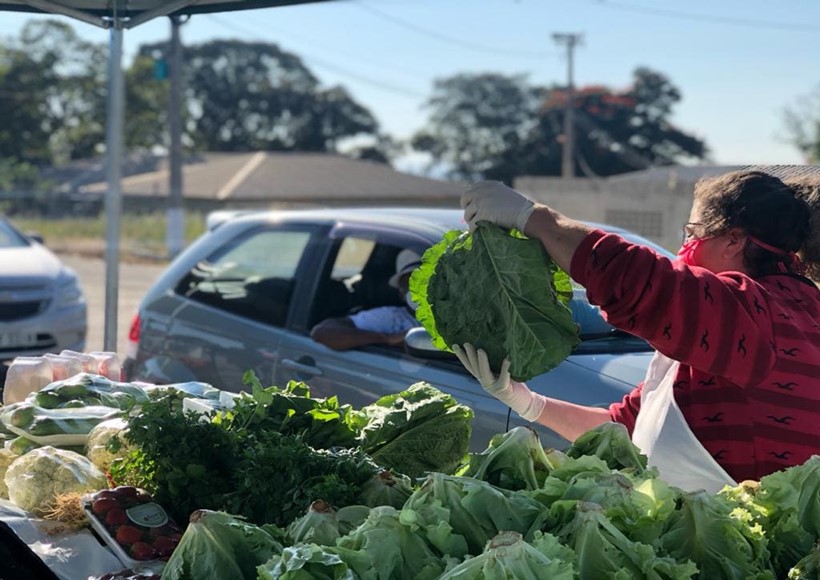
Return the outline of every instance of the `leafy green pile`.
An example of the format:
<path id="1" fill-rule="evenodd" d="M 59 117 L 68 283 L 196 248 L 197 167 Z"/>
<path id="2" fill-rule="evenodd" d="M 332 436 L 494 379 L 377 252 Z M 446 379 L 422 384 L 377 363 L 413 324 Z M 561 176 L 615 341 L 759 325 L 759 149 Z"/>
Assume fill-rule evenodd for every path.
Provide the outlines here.
<path id="1" fill-rule="evenodd" d="M 473 476 L 431 472 L 400 506 L 353 505 L 336 510 L 326 502 L 315 502 L 287 527 L 234 522 L 235 529 L 209 557 L 227 559 L 222 563 L 201 558 L 215 569 L 231 570 L 231 577 L 252 578 L 250 566 L 256 566 L 257 579 L 300 580 L 304 578 L 430 580 L 436 579 L 525 578 L 691 580 L 731 579 L 736 580 L 815 579 L 820 565 L 820 550 L 816 547 L 820 456 L 751 484 L 747 482 L 714 495 L 702 491 L 687 493 L 663 482 L 631 443 L 625 430 L 603 425 L 582 436 L 568 453 L 539 450 L 532 431 L 522 426 L 497 437 L 485 452 L 472 455 L 467 467 Z M 186 570 L 198 563 L 179 561 L 174 569 Z M 207 542 L 188 552 L 190 561 Z M 270 501 L 270 489 L 262 493 Z"/>
<path id="2" fill-rule="evenodd" d="M 179 412 L 167 401 L 161 399 L 144 405 L 140 414 L 130 418 L 126 439 L 135 448 L 110 466 L 114 481 L 145 487 L 179 521 L 185 521 L 195 509 L 221 510 L 246 518 L 249 522 L 286 525 L 305 512 L 313 500 L 322 499 L 335 505 L 357 504 L 361 487 L 378 474 L 379 468 L 361 450 L 354 448 L 314 449 L 299 436 L 292 436 L 252 424 L 205 422 L 196 414 Z"/>
<path id="3" fill-rule="evenodd" d="M 411 298 L 419 305 L 416 315 L 439 349 L 448 350 L 451 345 L 469 343 L 486 351 L 492 368 L 498 372 L 505 357 L 510 359 L 510 374 L 514 380 L 524 381 L 552 369 L 565 359 L 579 342 L 578 329 L 567 305 L 572 292 L 569 276 L 557 267 L 538 241 L 525 238 L 515 232 L 482 223 L 471 233 L 454 230 L 445 234 L 443 240 L 426 251 L 422 258 L 422 265 L 413 274 L 410 281 Z"/>
<path id="4" fill-rule="evenodd" d="M 251 372 L 245 377 L 251 392 L 238 397 L 233 408 L 213 413 L 208 417 L 182 412 L 173 396 L 161 397 L 145 402 L 138 413 L 129 418 L 125 440 L 132 449 L 113 463 L 110 470 L 116 482 L 132 484 L 147 489 L 182 522 L 196 509 L 222 510 L 247 518 L 249 522 L 286 525 L 305 512 L 314 500 L 322 500 L 338 508 L 355 504 L 401 506 L 412 491 L 408 477 L 418 477 L 429 471 L 452 471 L 468 453 L 473 412 L 429 384 L 420 383 L 359 410 L 338 403 L 335 397 L 325 399 L 311 398 L 308 386 L 293 381 L 284 388 L 262 387 Z M 392 472 L 380 478 L 385 468 Z"/>
<path id="5" fill-rule="evenodd" d="M 803 465 L 786 469 L 761 478 L 760 482 L 744 482 L 738 486 L 721 491 L 720 495 L 749 514 L 752 523 L 765 530 L 778 578 L 784 576 L 797 560 L 807 555 L 815 545 L 820 546 L 820 455 L 814 455 Z M 815 565 L 820 564 L 820 560 L 815 556 Z"/>
<path id="6" fill-rule="evenodd" d="M 216 415 L 213 422 L 225 425 L 227 429 L 234 431 L 245 429 L 256 431 L 273 430 L 286 435 L 300 436 L 306 444 L 319 448 L 336 446 L 349 448 L 357 446 L 360 416 L 350 405 L 341 405 L 336 397 L 322 398 L 311 398 L 309 387 L 304 382 L 290 381 L 284 388 L 270 387 L 264 389 L 253 371 L 248 371 L 243 377 L 245 385 L 250 387 L 250 393 L 244 391 L 235 400 L 232 408 Z"/>

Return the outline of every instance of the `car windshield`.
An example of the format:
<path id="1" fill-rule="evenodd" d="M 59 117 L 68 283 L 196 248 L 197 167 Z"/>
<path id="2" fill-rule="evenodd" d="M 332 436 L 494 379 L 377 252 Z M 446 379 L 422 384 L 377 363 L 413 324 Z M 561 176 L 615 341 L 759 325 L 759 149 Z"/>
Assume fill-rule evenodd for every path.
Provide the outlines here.
<path id="1" fill-rule="evenodd" d="M 16 230 L 5 220 L 0 220 L 0 248 L 23 247 L 30 245 L 28 240 Z"/>

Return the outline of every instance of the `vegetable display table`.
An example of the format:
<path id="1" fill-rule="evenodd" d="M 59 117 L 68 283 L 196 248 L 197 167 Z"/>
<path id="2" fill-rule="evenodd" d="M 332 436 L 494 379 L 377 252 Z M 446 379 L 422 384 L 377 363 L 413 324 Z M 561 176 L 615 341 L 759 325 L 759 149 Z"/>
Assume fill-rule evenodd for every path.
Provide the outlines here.
<path id="1" fill-rule="evenodd" d="M 3 578 L 38 579 L 82 580 L 122 570 L 124 566 L 111 551 L 88 529 L 57 534 L 45 533 L 46 526 L 53 526 L 54 523 L 39 519 L 20 509 L 7 500 L 0 499 L 0 544 L 0 551 L 13 554 L 17 570 L 13 569 L 8 573 L 15 573 L 19 576 L 7 576 L 4 567 Z M 24 544 L 32 553 L 24 553 L 21 549 Z M 40 560 L 40 566 L 30 555 L 35 554 Z"/>

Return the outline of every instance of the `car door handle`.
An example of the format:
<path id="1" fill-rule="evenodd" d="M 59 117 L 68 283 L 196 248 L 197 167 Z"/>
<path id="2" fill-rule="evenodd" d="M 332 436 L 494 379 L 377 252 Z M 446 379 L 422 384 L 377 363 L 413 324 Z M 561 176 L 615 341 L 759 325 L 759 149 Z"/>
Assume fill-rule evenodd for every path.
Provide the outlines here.
<path id="1" fill-rule="evenodd" d="M 308 375 L 313 376 L 321 376 L 323 373 L 315 364 L 312 358 L 308 357 L 303 357 L 297 361 L 290 359 L 283 359 L 280 365 L 284 368 Z"/>

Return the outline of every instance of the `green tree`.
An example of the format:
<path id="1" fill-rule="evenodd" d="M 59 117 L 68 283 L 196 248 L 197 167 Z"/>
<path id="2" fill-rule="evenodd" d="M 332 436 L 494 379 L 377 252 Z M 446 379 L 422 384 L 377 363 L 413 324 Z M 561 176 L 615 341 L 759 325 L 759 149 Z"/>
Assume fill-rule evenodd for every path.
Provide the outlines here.
<path id="1" fill-rule="evenodd" d="M 583 87 L 573 93 L 573 105 L 575 128 L 574 158 L 576 175 L 603 176 L 704 158 L 708 151 L 702 140 L 681 130 L 670 121 L 673 108 L 681 99 L 681 91 L 664 75 L 646 68 L 638 68 L 633 74 L 633 84 L 625 90 L 616 90 L 603 86 Z M 538 129 L 532 134 L 533 140 L 527 153 L 527 173 L 545 175 L 559 175 L 561 171 L 561 150 L 563 143 L 563 124 L 566 111 L 567 93 L 565 88 L 554 88 L 549 91 L 540 111 Z"/>
<path id="2" fill-rule="evenodd" d="M 59 124 L 59 118 L 50 104 L 50 96 L 55 79 L 53 64 L 50 60 L 40 61 L 33 57 L 23 50 L 8 46 L 0 48 L 0 158 L 36 164 L 42 164 L 50 161 L 51 155 L 49 144 L 51 134 Z"/>
<path id="3" fill-rule="evenodd" d="M 537 111 L 545 90 L 529 86 L 524 75 L 508 76 L 490 73 L 477 75 L 461 74 L 435 81 L 433 95 L 424 106 L 431 111 L 427 125 L 412 137 L 411 144 L 415 150 L 429 154 L 434 163 L 447 168 L 448 175 L 453 178 L 473 180 L 478 178 L 493 179 L 509 182 L 523 170 L 521 153 L 537 123 Z"/>
<path id="4" fill-rule="evenodd" d="M 793 104 L 786 107 L 783 113 L 785 126 L 787 133 L 786 140 L 798 150 L 804 158 L 806 163 L 820 163 L 820 86 L 810 93 L 797 98 Z"/>
<path id="5" fill-rule="evenodd" d="M 343 87 L 322 88 L 319 81 L 297 56 L 281 49 L 275 44 L 234 40 L 217 40 L 188 46 L 184 50 L 185 74 L 185 98 L 188 109 L 185 131 L 193 146 L 198 150 L 221 151 L 285 150 L 295 151 L 340 152 L 348 139 L 369 139 L 371 151 L 373 147 L 387 158 L 389 154 L 375 118 L 368 109 L 357 103 Z M 164 49 L 164 44 L 141 46 L 139 54 L 148 56 Z"/>
<path id="6" fill-rule="evenodd" d="M 37 82 L 28 82 L 20 88 L 41 110 L 43 122 L 48 124 L 50 154 L 42 158 L 52 163 L 90 157 L 99 153 L 105 134 L 105 117 L 107 54 L 104 45 L 87 42 L 80 38 L 70 25 L 56 20 L 31 21 L 25 25 L 18 41 L 18 50 L 24 51 L 30 58 L 41 66 L 49 84 L 44 94 L 39 91 Z"/>
<path id="7" fill-rule="evenodd" d="M 158 79 L 155 72 L 155 59 L 139 54 L 134 59 L 125 74 L 125 100 L 126 104 L 125 125 L 125 140 L 127 151 L 151 151 L 157 148 L 167 148 L 170 142 L 168 127 L 170 84 L 167 79 Z M 186 115 L 186 110 L 180 113 Z"/>
<path id="8" fill-rule="evenodd" d="M 496 179 L 510 183 L 518 175 L 559 175 L 561 171 L 564 114 L 566 110 L 567 92 L 562 87 L 544 88 L 529 86 L 523 76 L 483 75 L 459 75 L 437 82 L 427 106 L 432 111 L 427 127 L 412 138 L 413 148 L 430 154 L 434 162 L 449 168 L 451 176 L 469 179 Z M 585 87 L 573 92 L 576 175 L 612 175 L 656 165 L 666 165 L 686 160 L 703 158 L 707 151 L 704 142 L 675 127 L 670 120 L 673 107 L 681 98 L 679 90 L 662 74 L 643 68 L 635 70 L 632 86 L 625 90 L 615 90 L 602 86 Z"/>

